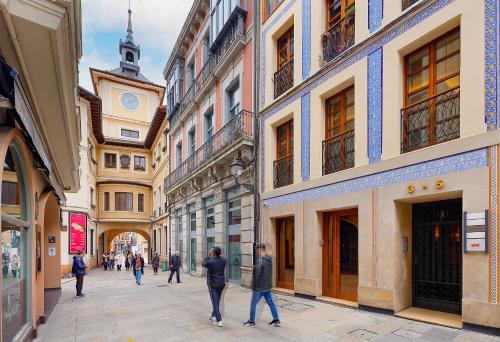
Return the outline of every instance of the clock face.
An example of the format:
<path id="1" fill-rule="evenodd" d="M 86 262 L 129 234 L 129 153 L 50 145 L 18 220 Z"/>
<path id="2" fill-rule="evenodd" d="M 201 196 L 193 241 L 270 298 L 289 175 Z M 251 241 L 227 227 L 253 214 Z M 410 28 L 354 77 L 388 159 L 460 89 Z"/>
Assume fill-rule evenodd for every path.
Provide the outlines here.
<path id="1" fill-rule="evenodd" d="M 139 105 L 139 101 L 138 97 L 135 94 L 127 92 L 121 95 L 120 100 L 123 107 L 130 111 L 135 111 L 138 109 Z"/>

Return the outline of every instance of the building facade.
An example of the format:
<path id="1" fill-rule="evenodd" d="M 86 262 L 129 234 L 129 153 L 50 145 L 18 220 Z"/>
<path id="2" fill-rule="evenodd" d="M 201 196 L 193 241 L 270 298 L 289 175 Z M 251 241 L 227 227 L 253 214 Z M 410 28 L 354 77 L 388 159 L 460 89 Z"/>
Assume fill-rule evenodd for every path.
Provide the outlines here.
<path id="1" fill-rule="evenodd" d="M 168 212 L 170 216 L 169 252 L 177 250 L 181 252 L 183 272 L 199 276 L 203 274 L 201 263 L 212 246 L 221 246 L 228 261 L 228 280 L 250 287 L 251 279 L 253 230 L 253 214 L 252 169 L 248 166 L 254 161 L 253 67 L 254 39 L 253 0 L 195 0 L 164 70 L 167 87 L 167 117 L 169 121 L 169 138 L 170 146 L 169 173 L 164 182 Z M 245 170 L 236 179 L 230 172 L 230 167 L 237 159 Z"/>
<path id="2" fill-rule="evenodd" d="M 60 288 L 61 252 L 60 245 L 62 230 L 60 212 L 66 201 L 65 192 L 77 192 L 80 188 L 78 171 L 80 159 L 78 134 L 81 116 L 77 108 L 78 62 L 81 56 L 81 24 L 80 1 L 1 1 L 0 6 L 0 149 L 2 191 L 1 196 L 1 234 L 0 238 L 2 258 L 0 329 L 0 341 L 23 341 L 36 337 L 37 326 L 45 321 L 51 310 L 50 301 L 46 301 L 46 293 L 57 293 Z"/>
<path id="3" fill-rule="evenodd" d="M 450 313 L 449 319 L 462 323 L 500 328 L 499 282 L 498 185 L 499 130 L 498 89 L 499 6 L 497 1 L 431 0 L 410 1 L 346 0 L 265 0 L 262 7 L 259 112 L 261 135 L 259 154 L 262 221 L 262 241 L 273 244 L 275 257 L 274 285 L 295 293 L 356 306 L 383 309 L 403 316 L 414 307 Z"/>

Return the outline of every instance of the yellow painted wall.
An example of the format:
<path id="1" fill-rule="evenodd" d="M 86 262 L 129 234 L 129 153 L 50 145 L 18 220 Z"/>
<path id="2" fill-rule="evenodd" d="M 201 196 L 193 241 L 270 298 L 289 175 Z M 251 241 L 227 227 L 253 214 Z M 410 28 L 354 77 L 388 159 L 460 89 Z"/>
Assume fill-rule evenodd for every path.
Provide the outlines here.
<path id="1" fill-rule="evenodd" d="M 108 178 L 110 177 L 122 179 L 144 181 L 151 181 L 151 158 L 149 150 L 129 148 L 119 146 L 99 145 L 97 153 L 98 158 L 97 173 L 98 177 L 104 177 Z M 113 153 L 117 154 L 117 161 L 115 169 L 105 168 L 104 157 L 105 153 Z M 146 171 L 134 170 L 134 155 L 140 156 L 144 156 L 146 159 L 145 165 Z M 130 155 L 130 164 L 129 168 L 122 168 L 120 164 L 120 155 L 125 154 Z"/>
<path id="2" fill-rule="evenodd" d="M 137 219 L 150 220 L 151 203 L 150 202 L 151 190 L 147 187 L 124 184 L 102 184 L 98 186 L 98 192 L 99 202 L 98 211 L 100 219 Z M 133 193 L 133 212 L 121 211 L 115 211 L 115 192 L 129 192 Z M 110 192 L 110 211 L 104 211 L 104 192 Z M 144 212 L 138 212 L 138 194 L 144 194 Z"/>

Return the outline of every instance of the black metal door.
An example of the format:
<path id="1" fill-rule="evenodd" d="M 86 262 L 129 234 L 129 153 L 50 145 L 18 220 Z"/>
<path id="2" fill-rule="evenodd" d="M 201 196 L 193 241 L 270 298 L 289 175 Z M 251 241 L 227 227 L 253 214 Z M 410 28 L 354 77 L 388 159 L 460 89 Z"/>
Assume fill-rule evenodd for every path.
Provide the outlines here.
<path id="1" fill-rule="evenodd" d="M 412 241 L 413 251 L 413 306 L 455 313 L 461 313 L 462 285 L 462 245 L 461 241 L 462 211 L 462 201 L 460 199 L 418 204 L 413 204 L 413 237 Z"/>

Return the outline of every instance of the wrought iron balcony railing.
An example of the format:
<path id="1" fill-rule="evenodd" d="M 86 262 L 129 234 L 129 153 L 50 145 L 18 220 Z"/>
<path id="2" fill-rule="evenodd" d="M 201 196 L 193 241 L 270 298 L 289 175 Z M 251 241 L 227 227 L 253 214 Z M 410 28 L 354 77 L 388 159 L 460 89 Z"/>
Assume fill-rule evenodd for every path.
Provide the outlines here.
<path id="1" fill-rule="evenodd" d="M 404 10 L 411 6 L 417 2 L 421 0 L 402 0 L 402 10 Z"/>
<path id="2" fill-rule="evenodd" d="M 355 37 L 355 20 L 354 7 L 353 5 L 351 14 L 349 14 L 336 24 L 329 30 L 322 35 L 323 57 L 323 61 L 327 62 L 332 60 L 350 47 L 354 45 Z"/>
<path id="3" fill-rule="evenodd" d="M 458 138 L 460 137 L 460 87 L 458 87 L 418 102 L 402 109 L 401 131 L 402 153 L 406 153 L 412 151 Z"/>
<path id="4" fill-rule="evenodd" d="M 279 70 L 275 72 L 274 77 L 274 98 L 277 98 L 293 86 L 294 61 L 292 58 L 288 63 L 282 66 Z"/>
<path id="5" fill-rule="evenodd" d="M 165 192 L 181 182 L 188 176 L 195 172 L 239 142 L 241 139 L 253 137 L 253 113 L 243 110 L 239 114 L 230 121 L 217 132 L 203 145 L 194 153 L 183 162 L 166 177 L 164 182 Z"/>
<path id="6" fill-rule="evenodd" d="M 352 130 L 323 141 L 322 145 L 323 157 L 323 175 L 325 175 L 354 167 L 355 146 L 354 137 L 354 130 Z"/>
<path id="7" fill-rule="evenodd" d="M 273 170 L 274 188 L 277 188 L 292 184 L 293 182 L 293 154 L 288 156 L 287 156 L 274 161 L 273 166 Z"/>

